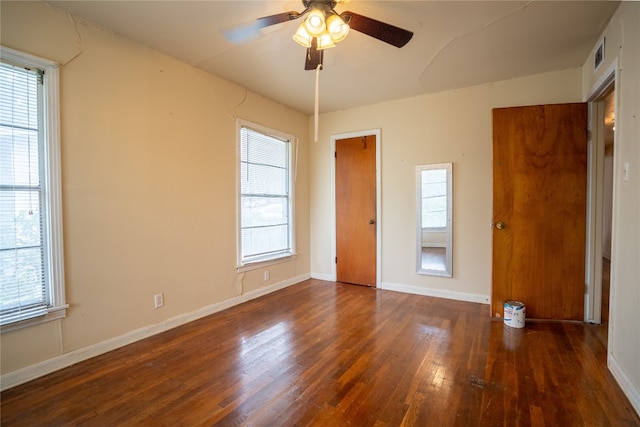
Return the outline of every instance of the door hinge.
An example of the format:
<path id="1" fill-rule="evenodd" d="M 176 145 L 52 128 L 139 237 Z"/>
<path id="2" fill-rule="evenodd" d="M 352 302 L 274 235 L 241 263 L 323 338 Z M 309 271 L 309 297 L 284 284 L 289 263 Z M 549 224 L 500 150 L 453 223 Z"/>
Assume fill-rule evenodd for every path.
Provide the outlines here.
<path id="1" fill-rule="evenodd" d="M 337 265 L 337 257 L 335 257 L 335 262 Z"/>

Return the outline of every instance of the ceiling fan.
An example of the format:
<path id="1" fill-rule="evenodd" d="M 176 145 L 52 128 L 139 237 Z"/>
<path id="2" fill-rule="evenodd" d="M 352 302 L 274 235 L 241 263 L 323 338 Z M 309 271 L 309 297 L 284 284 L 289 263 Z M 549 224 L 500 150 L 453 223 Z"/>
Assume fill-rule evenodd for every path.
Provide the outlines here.
<path id="1" fill-rule="evenodd" d="M 322 66 L 324 49 L 332 47 L 347 36 L 350 29 L 357 31 L 399 48 L 407 44 L 414 34 L 409 31 L 350 11 L 346 11 L 339 14 L 335 11 L 335 6 L 346 0 L 301 0 L 305 9 L 301 12 L 291 11 L 259 18 L 249 24 L 233 28 L 224 33 L 228 40 L 237 43 L 247 40 L 258 34 L 262 28 L 297 19 L 307 15 L 306 19 L 301 23 L 293 37 L 296 42 L 307 48 L 305 60 L 305 70 L 315 70 Z"/>

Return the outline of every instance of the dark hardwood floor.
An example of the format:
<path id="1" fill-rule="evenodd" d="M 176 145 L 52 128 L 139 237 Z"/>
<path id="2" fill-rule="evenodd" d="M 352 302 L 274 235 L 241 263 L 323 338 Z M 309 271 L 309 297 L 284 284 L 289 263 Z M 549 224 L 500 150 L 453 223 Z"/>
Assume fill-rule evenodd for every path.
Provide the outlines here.
<path id="1" fill-rule="evenodd" d="M 610 303 L 610 267 L 611 261 L 606 258 L 602 258 L 602 291 L 601 314 L 601 327 L 596 329 L 597 336 L 600 339 L 604 346 L 607 346 L 608 342 L 609 305 Z"/>
<path id="2" fill-rule="evenodd" d="M 400 426 L 639 426 L 640 420 L 606 368 L 606 348 L 597 336 L 599 326 L 577 323 L 531 322 L 523 329 L 511 329 L 489 318 L 489 306 L 313 280 L 312 279 L 111 352 L 3 392 L 1 396 L 2 426 L 56 426 L 60 425 L 105 426 L 196 426 L 200 425 L 259 426 Z"/>
<path id="3" fill-rule="evenodd" d="M 439 271 L 446 272 L 446 248 L 427 247 L 423 247 L 421 251 L 421 267 L 422 269 Z"/>

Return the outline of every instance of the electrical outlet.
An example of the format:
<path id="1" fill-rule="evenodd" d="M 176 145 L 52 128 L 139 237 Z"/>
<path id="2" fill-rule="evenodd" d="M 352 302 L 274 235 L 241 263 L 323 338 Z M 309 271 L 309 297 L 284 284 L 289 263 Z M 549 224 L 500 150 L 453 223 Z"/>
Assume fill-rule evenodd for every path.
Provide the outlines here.
<path id="1" fill-rule="evenodd" d="M 264 281 L 268 281 L 270 277 L 269 271 L 265 271 L 264 274 L 263 279 L 264 277 Z"/>
<path id="2" fill-rule="evenodd" d="M 154 306 L 156 309 L 163 306 L 164 304 L 163 293 L 159 293 L 154 295 Z"/>

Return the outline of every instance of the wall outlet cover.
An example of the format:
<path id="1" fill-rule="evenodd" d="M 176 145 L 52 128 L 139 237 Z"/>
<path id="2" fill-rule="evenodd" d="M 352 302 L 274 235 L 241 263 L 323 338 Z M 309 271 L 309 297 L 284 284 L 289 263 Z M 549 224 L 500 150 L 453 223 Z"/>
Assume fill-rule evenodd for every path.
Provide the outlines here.
<path id="1" fill-rule="evenodd" d="M 154 295 L 154 307 L 157 308 L 162 307 L 164 304 L 163 298 L 163 294 L 161 293 Z"/>

